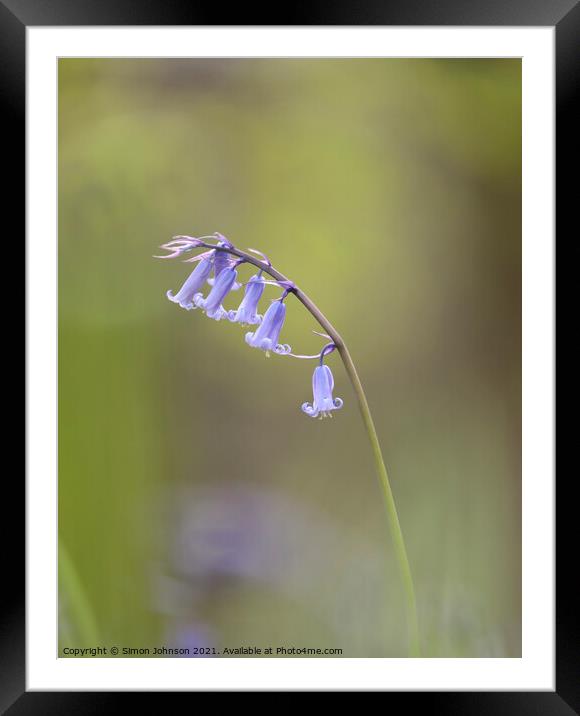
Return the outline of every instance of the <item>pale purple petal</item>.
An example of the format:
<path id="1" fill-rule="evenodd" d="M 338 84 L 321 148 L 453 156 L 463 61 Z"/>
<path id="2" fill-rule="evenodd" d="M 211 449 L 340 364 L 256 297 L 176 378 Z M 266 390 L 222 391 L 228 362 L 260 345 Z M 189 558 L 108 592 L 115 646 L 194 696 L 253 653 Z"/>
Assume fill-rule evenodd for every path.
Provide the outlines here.
<path id="1" fill-rule="evenodd" d="M 246 343 L 252 347 L 268 352 L 273 351 L 279 353 L 289 353 L 291 349 L 288 345 L 282 346 L 278 344 L 278 340 L 284 321 L 286 313 L 286 307 L 282 300 L 275 300 L 269 307 L 264 315 L 261 323 L 255 332 L 246 334 L 245 339 Z"/>
<path id="2" fill-rule="evenodd" d="M 236 311 L 230 311 L 228 315 L 229 320 L 233 322 L 237 322 L 243 325 L 248 324 L 257 324 L 261 322 L 262 316 L 257 313 L 257 309 L 259 301 L 263 293 L 265 285 L 265 279 L 259 274 L 255 274 L 247 284 L 244 297 L 239 307 Z"/>
<path id="3" fill-rule="evenodd" d="M 311 417 L 322 417 L 331 416 L 331 411 L 342 408 L 343 402 L 340 398 L 333 399 L 332 393 L 334 385 L 334 381 L 332 373 L 329 367 L 325 365 L 320 365 L 315 368 L 312 381 L 313 391 L 313 404 L 305 403 L 300 407 L 305 413 Z"/>
<path id="4" fill-rule="evenodd" d="M 212 257 L 207 257 L 202 259 L 187 279 L 177 294 L 174 296 L 170 289 L 166 295 L 173 302 L 177 303 L 182 307 L 189 310 L 193 307 L 193 299 L 196 293 L 199 292 L 207 280 L 212 269 Z"/>
<path id="5" fill-rule="evenodd" d="M 227 317 L 227 311 L 221 306 L 222 302 L 231 290 L 237 276 L 237 271 L 233 268 L 227 268 L 222 271 L 216 279 L 208 296 L 205 298 L 198 292 L 193 298 L 194 307 L 200 308 L 205 312 L 207 316 L 216 320 L 220 320 Z"/>

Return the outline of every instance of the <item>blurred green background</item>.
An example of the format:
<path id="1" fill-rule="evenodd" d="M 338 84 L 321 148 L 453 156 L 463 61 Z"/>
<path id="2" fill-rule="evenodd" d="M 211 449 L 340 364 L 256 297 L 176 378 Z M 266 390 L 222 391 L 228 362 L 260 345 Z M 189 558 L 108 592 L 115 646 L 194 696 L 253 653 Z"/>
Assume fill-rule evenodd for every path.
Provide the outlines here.
<path id="1" fill-rule="evenodd" d="M 404 601 L 372 458 L 353 393 L 337 355 L 328 358 L 344 408 L 330 421 L 310 420 L 299 408 L 311 398 L 312 362 L 265 355 L 244 345 L 244 328 L 183 310 L 165 298 L 166 289 L 179 290 L 192 265 L 151 258 L 173 235 L 221 232 L 240 247 L 259 247 L 319 305 L 347 341 L 369 397 L 391 477 L 416 583 L 424 654 L 435 657 L 516 657 L 521 655 L 521 217 L 521 68 L 519 60 L 275 59 L 62 59 L 59 63 L 59 442 L 60 646 L 176 647 L 299 646 L 343 649 L 344 657 L 406 656 Z M 300 354 L 321 348 L 312 317 L 290 296 L 282 339 Z M 225 307 L 234 308 L 240 296 L 234 293 Z"/>

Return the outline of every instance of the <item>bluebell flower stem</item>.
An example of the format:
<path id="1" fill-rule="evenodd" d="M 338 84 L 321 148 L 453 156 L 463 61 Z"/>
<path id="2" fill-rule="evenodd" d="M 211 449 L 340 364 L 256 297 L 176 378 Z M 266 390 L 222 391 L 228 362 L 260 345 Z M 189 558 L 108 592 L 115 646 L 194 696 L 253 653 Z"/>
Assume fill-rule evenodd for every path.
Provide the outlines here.
<path id="1" fill-rule="evenodd" d="M 383 457 L 377 433 L 365 393 L 354 363 L 346 345 L 335 329 L 308 297 L 304 295 L 301 291 L 297 291 L 296 295 L 325 330 L 332 339 L 340 355 L 346 371 L 357 397 L 360 411 L 371 445 L 389 523 L 390 530 L 401 574 L 406 600 L 409 643 L 409 656 L 418 658 L 421 654 L 416 600 L 413 579 L 404 539 L 388 474 Z"/>
<path id="2" fill-rule="evenodd" d="M 413 580 L 404 539 L 390 482 L 375 426 L 365 393 L 354 363 L 346 345 L 334 327 L 308 296 L 285 276 L 268 264 L 230 245 L 220 249 L 245 260 L 284 284 L 293 287 L 288 291 L 293 293 L 321 326 L 331 339 L 340 355 L 346 371 L 356 395 L 365 428 L 371 444 L 376 468 L 387 514 L 392 539 L 400 571 L 406 599 L 409 646 L 409 656 L 418 658 L 421 654 L 416 600 Z"/>
<path id="3" fill-rule="evenodd" d="M 400 570 L 406 597 L 409 640 L 409 654 L 413 657 L 421 656 L 416 600 L 413 580 L 402 531 L 388 474 L 384 461 L 378 437 L 365 393 L 351 357 L 344 343 L 338 349 L 347 373 L 357 396 L 360 410 L 372 448 L 386 510 L 388 515 L 391 534 Z"/>

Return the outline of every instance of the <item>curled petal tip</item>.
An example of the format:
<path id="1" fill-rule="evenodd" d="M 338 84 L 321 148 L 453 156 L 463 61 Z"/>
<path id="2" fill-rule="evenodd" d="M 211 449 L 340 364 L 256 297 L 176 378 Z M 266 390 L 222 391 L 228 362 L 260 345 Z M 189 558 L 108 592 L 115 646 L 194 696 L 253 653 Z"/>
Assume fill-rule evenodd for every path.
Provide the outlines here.
<path id="1" fill-rule="evenodd" d="M 171 301 L 178 304 L 183 308 L 187 310 L 191 310 L 193 308 L 193 304 L 189 301 L 181 299 L 177 296 L 174 296 L 172 291 L 168 290 L 166 293 L 167 298 Z"/>

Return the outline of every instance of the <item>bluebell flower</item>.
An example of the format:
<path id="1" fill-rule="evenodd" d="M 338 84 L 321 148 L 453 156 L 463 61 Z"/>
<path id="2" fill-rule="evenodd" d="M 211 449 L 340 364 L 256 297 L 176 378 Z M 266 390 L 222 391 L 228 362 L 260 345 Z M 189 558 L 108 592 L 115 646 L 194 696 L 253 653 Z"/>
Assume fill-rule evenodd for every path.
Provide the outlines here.
<path id="1" fill-rule="evenodd" d="M 248 324 L 257 324 L 261 322 L 262 316 L 257 313 L 257 309 L 259 301 L 263 293 L 266 283 L 260 272 L 252 277 L 247 284 L 244 297 L 238 309 L 229 311 L 228 316 L 229 320 L 233 322 L 237 322 L 243 325 Z"/>
<path id="2" fill-rule="evenodd" d="M 215 251 L 215 255 L 213 263 L 214 272 L 214 276 L 208 279 L 209 285 L 213 286 L 219 275 L 226 269 L 235 267 L 237 261 L 226 252 L 217 250 L 219 251 Z M 240 288 L 241 284 L 234 280 L 231 290 L 237 290 Z M 218 245 L 226 245 L 225 241 L 221 241 Z"/>
<path id="3" fill-rule="evenodd" d="M 321 364 L 315 368 L 313 376 L 313 404 L 306 402 L 300 407 L 306 414 L 313 418 L 318 416 L 322 417 L 331 416 L 331 411 L 342 407 L 343 401 L 339 398 L 333 399 L 332 394 L 334 382 L 331 370 L 328 366 Z"/>
<path id="4" fill-rule="evenodd" d="M 205 312 L 207 316 L 216 320 L 220 320 L 228 316 L 227 312 L 221 304 L 227 295 L 232 289 L 237 277 L 237 270 L 231 267 L 223 270 L 218 275 L 208 296 L 205 299 L 200 292 L 194 295 L 193 302 L 195 307 L 200 308 Z"/>
<path id="5" fill-rule="evenodd" d="M 193 300 L 194 296 L 203 286 L 208 279 L 211 271 L 213 262 L 212 257 L 206 257 L 201 259 L 196 267 L 187 279 L 178 293 L 174 296 L 171 290 L 167 291 L 167 298 L 173 302 L 177 303 L 182 307 L 188 310 L 193 308 Z"/>
<path id="6" fill-rule="evenodd" d="M 286 354 L 291 352 L 291 347 L 288 345 L 282 345 L 278 344 L 278 340 L 285 317 L 286 311 L 286 307 L 282 298 L 272 302 L 264 315 L 261 323 L 255 332 L 250 332 L 246 333 L 245 338 L 246 343 L 252 347 L 264 350 L 268 355 L 270 351 L 281 354 Z"/>

